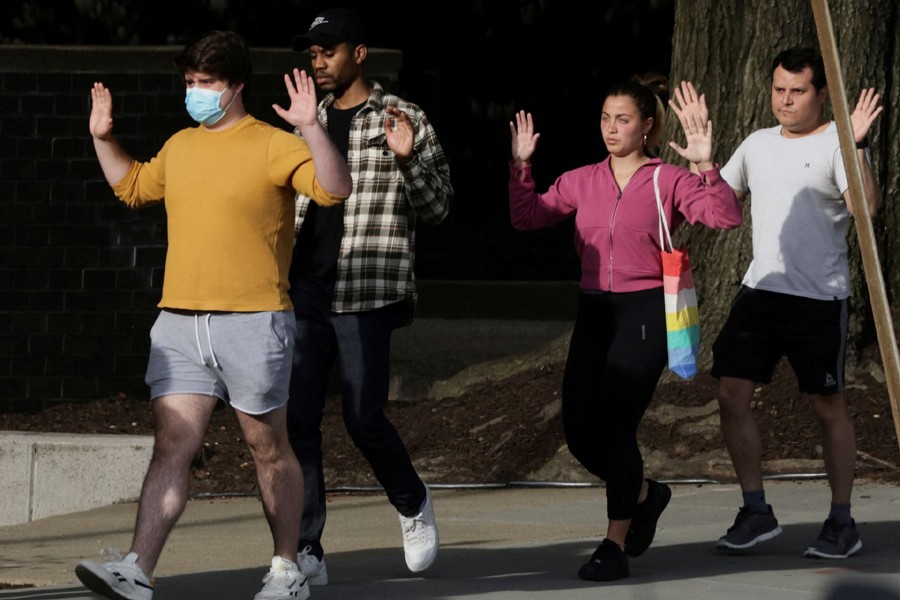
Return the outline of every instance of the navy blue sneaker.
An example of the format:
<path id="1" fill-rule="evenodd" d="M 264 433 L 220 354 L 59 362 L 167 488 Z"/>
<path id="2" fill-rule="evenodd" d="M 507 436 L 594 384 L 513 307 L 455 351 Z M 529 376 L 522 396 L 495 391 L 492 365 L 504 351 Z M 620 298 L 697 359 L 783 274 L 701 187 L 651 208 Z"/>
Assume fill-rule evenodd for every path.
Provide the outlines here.
<path id="1" fill-rule="evenodd" d="M 745 506 L 740 509 L 733 526 L 727 530 L 727 534 L 718 540 L 717 549 L 731 551 L 748 549 L 760 542 L 774 538 L 782 532 L 771 506 L 767 505 L 769 510 L 765 513 L 755 512 Z"/>
<path id="2" fill-rule="evenodd" d="M 840 524 L 834 518 L 829 518 L 824 522 L 822 530 L 813 544 L 804 551 L 803 557 L 834 559 L 846 558 L 855 554 L 861 549 L 862 544 L 853 519 L 847 524 Z"/>

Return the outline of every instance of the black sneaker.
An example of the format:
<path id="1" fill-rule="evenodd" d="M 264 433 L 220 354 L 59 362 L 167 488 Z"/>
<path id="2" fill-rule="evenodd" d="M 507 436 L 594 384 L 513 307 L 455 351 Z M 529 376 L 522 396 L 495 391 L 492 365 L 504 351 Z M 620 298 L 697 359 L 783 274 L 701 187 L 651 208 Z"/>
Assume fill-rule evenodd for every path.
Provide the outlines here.
<path id="1" fill-rule="evenodd" d="M 640 556 L 649 548 L 655 536 L 658 520 L 671 498 L 672 492 L 668 485 L 647 478 L 648 486 L 648 494 L 644 502 L 637 505 L 625 543 L 625 552 L 632 557 Z"/>
<path id="2" fill-rule="evenodd" d="M 755 512 L 745 506 L 740 509 L 733 526 L 727 530 L 727 534 L 718 540 L 717 548 L 724 550 L 743 550 L 751 547 L 760 542 L 774 538 L 782 532 L 772 509 L 771 505 L 767 505 L 769 511 L 765 513 Z"/>
<path id="3" fill-rule="evenodd" d="M 629 577 L 628 556 L 619 547 L 616 543 L 608 539 L 604 539 L 592 555 L 591 560 L 581 567 L 578 573 L 580 578 L 593 581 L 613 581 Z"/>
<path id="4" fill-rule="evenodd" d="M 855 525 L 855 521 L 851 519 L 849 524 L 840 524 L 833 518 L 829 518 L 824 523 L 821 531 L 815 542 L 803 552 L 803 557 L 833 559 L 846 558 L 855 554 L 861 549 L 862 544 Z"/>

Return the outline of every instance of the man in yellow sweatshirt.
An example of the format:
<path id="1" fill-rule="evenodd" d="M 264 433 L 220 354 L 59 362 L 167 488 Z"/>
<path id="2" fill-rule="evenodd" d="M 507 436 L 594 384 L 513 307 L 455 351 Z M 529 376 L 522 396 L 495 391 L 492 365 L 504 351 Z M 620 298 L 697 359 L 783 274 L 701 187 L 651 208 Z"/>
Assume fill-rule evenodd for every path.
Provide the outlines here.
<path id="1" fill-rule="evenodd" d="M 251 70 L 248 46 L 238 34 L 215 31 L 185 49 L 175 60 L 186 85 L 186 109 L 199 126 L 176 132 L 150 162 L 137 162 L 113 139 L 112 96 L 102 83 L 93 84 L 90 129 L 101 168 L 117 197 L 133 208 L 164 201 L 167 216 L 168 244 L 160 314 L 151 331 L 151 347 L 146 379 L 150 388 L 156 425 L 154 451 L 143 485 L 131 548 L 126 557 L 112 556 L 107 562 L 81 561 L 76 567 L 77 576 L 91 590 L 112 599 L 151 600 L 153 592 L 152 573 L 167 538 L 185 507 L 190 464 L 199 449 L 213 409 L 220 400 L 233 406 L 256 465 L 261 499 L 274 541 L 272 565 L 255 600 L 305 599 L 309 596 L 306 580 L 295 564 L 302 500 L 302 474 L 287 438 L 285 415 L 296 325 L 288 292 L 288 273 L 293 241 L 295 194 L 302 193 L 325 207 L 348 198 L 353 184 L 345 162 L 316 118 L 315 84 L 299 70 L 284 78 L 291 102 L 287 110 L 275 105 L 275 112 L 302 132 L 303 139 L 253 118 L 245 109 L 243 95 Z"/>

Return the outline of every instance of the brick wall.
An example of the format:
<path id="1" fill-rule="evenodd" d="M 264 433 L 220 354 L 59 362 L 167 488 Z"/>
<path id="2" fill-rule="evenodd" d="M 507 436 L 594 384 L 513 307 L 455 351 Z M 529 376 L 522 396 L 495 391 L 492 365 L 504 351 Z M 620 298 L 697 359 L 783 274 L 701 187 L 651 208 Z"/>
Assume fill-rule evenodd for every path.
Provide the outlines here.
<path id="1" fill-rule="evenodd" d="M 102 175 L 88 131 L 89 91 L 93 81 L 102 81 L 113 91 L 115 131 L 124 148 L 140 161 L 150 158 L 174 131 L 193 124 L 185 114 L 183 85 L 171 61 L 180 48 L 64 47 L 0 46 L 0 269 L 0 411 L 35 409 L 53 401 L 91 399 L 117 393 L 146 395 L 143 379 L 149 345 L 149 329 L 158 312 L 166 244 L 165 212 L 162 206 L 132 211 L 117 201 Z M 254 75 L 248 107 L 256 117 L 288 129 L 271 110 L 271 103 L 287 104 L 282 75 L 295 66 L 309 64 L 291 50 L 254 50 Z M 367 73 L 390 88 L 402 61 L 398 51 L 370 50 Z"/>

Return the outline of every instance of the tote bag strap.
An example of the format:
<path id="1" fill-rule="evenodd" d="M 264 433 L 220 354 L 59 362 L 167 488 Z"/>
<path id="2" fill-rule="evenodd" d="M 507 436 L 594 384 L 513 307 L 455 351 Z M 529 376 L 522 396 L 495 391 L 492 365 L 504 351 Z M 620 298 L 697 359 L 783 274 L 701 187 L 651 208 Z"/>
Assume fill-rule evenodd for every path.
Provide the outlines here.
<path id="1" fill-rule="evenodd" d="M 658 165 L 654 171 L 653 179 L 655 194 L 659 217 L 659 228 L 660 244 L 662 249 L 672 253 L 674 250 L 665 213 L 660 194 L 658 181 L 660 169 Z"/>

